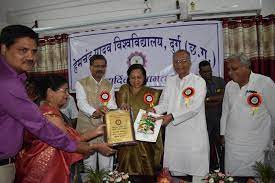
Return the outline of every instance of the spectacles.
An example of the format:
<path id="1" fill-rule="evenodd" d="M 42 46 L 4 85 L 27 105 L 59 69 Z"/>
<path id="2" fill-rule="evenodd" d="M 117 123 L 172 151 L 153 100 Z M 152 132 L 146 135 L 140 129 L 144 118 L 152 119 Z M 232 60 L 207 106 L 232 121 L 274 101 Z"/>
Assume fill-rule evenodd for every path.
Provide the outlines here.
<path id="1" fill-rule="evenodd" d="M 92 65 L 92 67 L 97 68 L 97 69 L 102 68 L 103 69 L 107 67 L 107 65 Z"/>
<path id="2" fill-rule="evenodd" d="M 188 59 L 176 59 L 175 58 L 174 63 L 184 63 L 191 60 Z"/>
<path id="3" fill-rule="evenodd" d="M 61 91 L 65 93 L 69 93 L 69 89 L 67 88 L 63 89 L 65 88 L 60 88 L 56 91 Z"/>

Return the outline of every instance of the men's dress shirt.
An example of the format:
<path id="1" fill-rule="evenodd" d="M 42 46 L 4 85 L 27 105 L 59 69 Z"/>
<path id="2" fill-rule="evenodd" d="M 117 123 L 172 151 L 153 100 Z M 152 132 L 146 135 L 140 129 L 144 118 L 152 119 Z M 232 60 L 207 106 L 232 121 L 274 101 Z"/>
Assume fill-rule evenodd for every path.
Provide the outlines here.
<path id="1" fill-rule="evenodd" d="M 169 168 L 173 175 L 178 176 L 183 176 L 184 174 L 188 174 L 198 176 L 205 176 L 209 171 L 209 145 L 205 114 L 204 101 L 206 94 L 206 84 L 204 79 L 194 74 L 191 73 L 180 80 L 179 75 L 168 77 L 158 105 L 154 107 L 157 113 L 161 114 L 165 112 L 168 114 L 172 113 L 174 120 L 167 125 L 165 133 L 164 155 L 163 166 Z M 193 95 L 186 98 L 182 93 L 189 88 L 193 88 Z"/>
<path id="2" fill-rule="evenodd" d="M 78 104 L 79 110 L 80 110 L 85 113 L 88 117 L 91 117 L 92 115 L 96 110 L 96 108 L 88 103 L 88 100 L 86 94 L 82 85 L 81 85 L 79 81 L 77 81 L 75 86 L 76 92 L 77 106 Z M 114 88 L 112 88 L 110 92 L 111 97 L 109 103 L 108 101 L 107 107 L 110 109 L 116 109 L 117 107 L 115 100 Z M 99 82 L 98 82 L 91 76 L 90 76 L 99 86 L 102 80 Z"/>
<path id="3" fill-rule="evenodd" d="M 222 101 L 219 105 L 213 106 L 207 106 L 206 104 L 205 110 L 206 114 L 206 118 L 208 131 L 209 136 L 211 136 L 210 140 L 212 141 L 210 143 L 215 140 L 216 136 L 219 135 L 221 112 L 222 114 Z M 226 83 L 225 82 L 222 78 L 214 76 L 212 76 L 212 80 L 210 81 L 206 81 L 207 91 L 206 97 L 217 96 L 221 95 L 224 91 Z"/>
<path id="4" fill-rule="evenodd" d="M 236 82 L 230 81 L 226 86 L 223 102 L 220 134 L 225 136 L 225 171 L 234 176 L 256 176 L 253 167 L 256 161 L 264 161 L 264 150 L 265 150 L 272 145 L 272 125 L 275 126 L 275 84 L 271 79 L 265 76 L 251 72 L 249 82 L 241 88 L 239 86 Z M 248 102 L 249 96 L 256 93 L 261 96 L 262 102 L 258 107 L 251 106 Z M 254 102 L 257 100 L 254 97 Z"/>
<path id="5" fill-rule="evenodd" d="M 18 75 L 6 62 L 3 57 L 0 56 L 0 86 L 1 90 L 0 99 L 0 127 L 1 131 L 0 136 L 0 159 L 4 159 L 15 156 L 21 148 L 23 140 L 23 134 L 24 130 L 27 130 L 42 140 L 51 145 L 57 148 L 63 149 L 67 151 L 72 152 L 76 150 L 76 143 L 69 138 L 66 134 L 49 122 L 43 117 L 36 104 L 33 103 L 28 97 L 26 92 L 24 83 L 26 78 L 25 74 Z"/>

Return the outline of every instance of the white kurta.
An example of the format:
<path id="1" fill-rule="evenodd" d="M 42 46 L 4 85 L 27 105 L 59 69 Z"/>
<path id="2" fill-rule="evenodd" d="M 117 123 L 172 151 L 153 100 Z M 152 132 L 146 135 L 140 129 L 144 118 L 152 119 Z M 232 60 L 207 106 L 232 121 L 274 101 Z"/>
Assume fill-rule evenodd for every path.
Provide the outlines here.
<path id="1" fill-rule="evenodd" d="M 244 86 L 241 89 L 238 84 L 232 81 L 229 82 L 226 86 L 223 104 L 223 108 L 221 122 L 221 135 L 225 135 L 225 171 L 234 176 L 254 176 L 255 172 L 252 167 L 256 161 L 264 161 L 264 150 L 271 144 L 272 134 L 272 122 L 274 126 L 275 118 L 275 86 L 273 81 L 269 78 L 259 74 L 255 74 L 251 72 L 249 82 Z M 263 102 L 253 114 L 252 108 L 247 101 L 248 96 L 256 92 L 262 96 Z"/>
<path id="2" fill-rule="evenodd" d="M 186 174 L 198 176 L 203 176 L 207 174 L 209 169 L 209 146 L 205 114 L 204 101 L 206 94 L 206 85 L 204 80 L 200 77 L 193 74 L 189 74 L 181 80 L 178 75 L 167 78 L 167 82 L 160 99 L 159 105 L 154 107 L 157 113 L 160 114 L 167 112 L 167 114 L 172 113 L 174 120 L 166 126 L 164 152 L 164 161 L 163 166 L 169 168 L 173 175 L 178 175 L 178 176 Z M 188 105 L 186 105 L 182 92 L 189 87 L 194 88 L 195 94 L 191 97 Z"/>

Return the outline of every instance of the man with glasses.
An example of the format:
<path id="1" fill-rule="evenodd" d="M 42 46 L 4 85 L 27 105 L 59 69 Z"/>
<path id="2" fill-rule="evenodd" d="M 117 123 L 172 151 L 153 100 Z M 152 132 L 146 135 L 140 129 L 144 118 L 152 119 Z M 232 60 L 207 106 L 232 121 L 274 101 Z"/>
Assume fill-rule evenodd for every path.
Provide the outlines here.
<path id="1" fill-rule="evenodd" d="M 87 77 L 76 82 L 76 94 L 77 104 L 79 108 L 79 114 L 76 129 L 81 133 L 82 133 L 90 129 L 96 129 L 103 121 L 103 117 L 105 112 L 109 109 L 113 109 L 118 108 L 115 101 L 114 90 L 111 83 L 106 79 L 103 78 L 106 72 L 107 62 L 106 58 L 102 55 L 93 55 L 90 59 L 90 67 L 91 75 Z M 113 166 L 113 157 L 108 157 L 99 153 L 95 153 L 83 161 L 85 168 L 91 168 L 96 171 L 97 167 L 97 162 L 100 169 L 112 170 Z M 92 140 L 91 143 L 99 143 L 103 142 L 103 137 L 99 137 Z M 104 102 L 105 94 L 109 95 L 110 99 L 108 102 Z"/>
<path id="2" fill-rule="evenodd" d="M 205 116 L 204 101 L 206 94 L 206 84 L 204 79 L 194 74 L 190 73 L 191 64 L 190 53 L 185 50 L 180 50 L 173 54 L 173 67 L 176 72 L 175 76 L 168 77 L 158 105 L 151 110 L 159 114 L 168 113 L 160 118 L 164 119 L 162 124 L 166 126 L 165 138 L 163 167 L 168 167 L 172 175 L 178 177 L 189 175 L 193 176 L 193 182 L 200 182 L 209 171 L 209 146 L 206 122 Z"/>

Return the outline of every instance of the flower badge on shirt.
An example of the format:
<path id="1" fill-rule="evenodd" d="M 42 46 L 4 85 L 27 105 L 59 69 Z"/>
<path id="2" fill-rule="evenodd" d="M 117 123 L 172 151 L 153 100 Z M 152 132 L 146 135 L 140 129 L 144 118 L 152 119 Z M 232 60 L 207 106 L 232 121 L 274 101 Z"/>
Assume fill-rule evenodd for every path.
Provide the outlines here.
<path id="1" fill-rule="evenodd" d="M 185 102 L 185 105 L 188 107 L 190 103 L 190 101 L 192 97 L 192 95 L 193 97 L 195 93 L 195 89 L 191 87 L 187 87 L 187 88 L 183 90 L 182 94 L 184 98 Z"/>
<path id="2" fill-rule="evenodd" d="M 146 93 L 144 96 L 144 103 L 149 105 L 151 108 L 154 107 L 154 95 L 150 93 Z"/>
<path id="3" fill-rule="evenodd" d="M 262 103 L 262 96 L 258 93 L 251 93 L 247 98 L 247 102 L 248 104 L 251 108 L 252 115 L 253 115 L 257 112 L 259 107 Z"/>
<path id="4" fill-rule="evenodd" d="M 105 91 L 102 91 L 99 97 L 100 102 L 104 105 L 102 106 L 107 106 L 108 102 L 110 101 L 111 97 L 109 93 L 110 92 Z"/>

